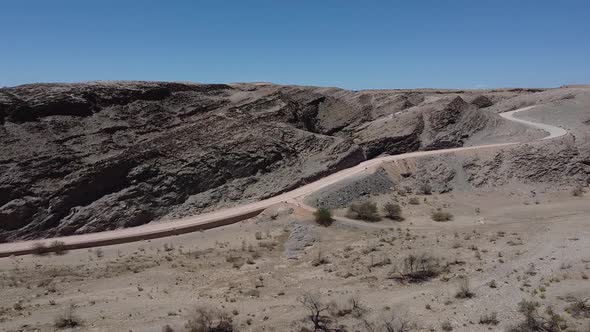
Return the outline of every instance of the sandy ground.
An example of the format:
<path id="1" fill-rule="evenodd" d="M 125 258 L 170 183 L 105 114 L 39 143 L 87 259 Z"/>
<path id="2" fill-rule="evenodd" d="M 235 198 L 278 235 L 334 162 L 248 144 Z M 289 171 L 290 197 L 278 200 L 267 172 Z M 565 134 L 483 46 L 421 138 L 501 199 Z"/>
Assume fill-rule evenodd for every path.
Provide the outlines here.
<path id="1" fill-rule="evenodd" d="M 561 313 L 569 304 L 565 299 L 567 295 L 590 296 L 589 274 L 590 242 L 586 219 L 590 212 L 590 197 L 573 197 L 569 190 L 550 190 L 533 195 L 527 190 L 506 190 L 421 196 L 419 205 L 407 204 L 412 196 L 396 197 L 402 203 L 405 222 L 385 220 L 374 224 L 337 222 L 328 228 L 314 226 L 310 214 L 295 207 L 293 214 L 267 212 L 249 221 L 202 232 L 155 240 L 111 246 L 90 250 L 74 250 L 63 256 L 25 256 L 0 259 L 1 290 L 0 318 L 2 331 L 53 331 L 55 318 L 72 305 L 83 325 L 79 331 L 159 331 L 166 323 L 181 331 L 193 308 L 204 305 L 228 311 L 241 331 L 299 331 L 303 326 L 311 327 L 299 299 L 307 292 L 321 294 L 322 300 L 344 306 L 349 298 L 357 298 L 366 310 L 362 318 L 374 322 L 396 314 L 416 322 L 419 330 L 439 330 L 442 323 L 449 321 L 456 331 L 501 330 L 518 319 L 517 304 L 521 299 L 534 299 L 545 306 L 552 305 Z M 395 268 L 408 253 L 430 253 L 449 264 L 448 270 L 430 281 L 418 284 L 404 283 L 392 278 Z M 292 223 L 310 224 L 309 232 L 318 240 L 296 259 L 285 259 L 284 245 Z M 469 299 L 455 299 L 460 276 L 468 277 L 474 297 Z M 430 212 L 438 208 L 453 212 L 454 219 L 443 224 L 430 220 Z M 497 312 L 498 326 L 480 325 L 477 320 L 486 312 Z M 338 323 L 348 326 L 350 330 L 363 329 L 360 319 L 338 316 Z M 590 321 L 563 314 L 571 327 L 581 328 Z M 319 256 L 326 258 L 326 263 L 316 266 L 311 263 Z M 393 197 L 383 196 L 373 198 L 380 203 Z M 497 288 L 490 288 L 489 284 L 494 279 Z"/>

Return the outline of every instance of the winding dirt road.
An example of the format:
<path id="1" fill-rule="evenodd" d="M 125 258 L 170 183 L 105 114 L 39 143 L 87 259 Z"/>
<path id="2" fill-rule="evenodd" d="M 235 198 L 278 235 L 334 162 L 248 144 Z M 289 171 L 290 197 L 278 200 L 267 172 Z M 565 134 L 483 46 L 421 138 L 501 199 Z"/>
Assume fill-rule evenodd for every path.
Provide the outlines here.
<path id="1" fill-rule="evenodd" d="M 521 144 L 522 142 L 505 143 L 427 151 L 421 151 L 398 155 L 381 157 L 369 160 L 347 169 L 332 174 L 314 182 L 274 197 L 256 202 L 235 207 L 157 224 L 151 224 L 118 230 L 48 239 L 0 244 L 0 257 L 30 254 L 35 251 L 33 247 L 35 243 L 42 243 L 46 245 L 57 240 L 65 243 L 65 249 L 77 249 L 109 245 L 158 238 L 212 228 L 230 224 L 256 216 L 265 209 L 275 204 L 288 201 L 299 200 L 316 191 L 348 178 L 366 173 L 371 173 L 383 163 L 401 159 L 449 153 L 468 150 L 499 147 Z M 534 106 L 528 107 L 500 114 L 503 118 L 528 125 L 548 132 L 548 136 L 541 138 L 540 140 L 554 139 L 566 135 L 567 131 L 561 128 L 516 118 L 513 114 L 534 108 Z"/>

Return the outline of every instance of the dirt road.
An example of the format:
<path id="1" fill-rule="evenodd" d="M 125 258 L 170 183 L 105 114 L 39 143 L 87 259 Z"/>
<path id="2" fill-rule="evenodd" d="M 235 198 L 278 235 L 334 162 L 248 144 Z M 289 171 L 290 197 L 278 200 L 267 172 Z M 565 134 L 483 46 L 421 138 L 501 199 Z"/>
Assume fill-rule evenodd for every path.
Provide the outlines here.
<path id="1" fill-rule="evenodd" d="M 47 245 L 56 240 L 64 242 L 66 249 L 77 249 L 116 244 L 169 236 L 217 227 L 233 223 L 253 217 L 274 204 L 302 198 L 316 191 L 353 176 L 372 172 L 383 163 L 407 158 L 449 153 L 460 151 L 499 147 L 519 144 L 522 142 L 514 142 L 438 150 L 432 151 L 421 151 L 399 155 L 382 157 L 369 160 L 347 169 L 343 170 L 301 187 L 274 197 L 253 203 L 167 222 L 111 231 L 32 241 L 26 241 L 0 244 L 0 257 L 29 254 L 34 252 L 33 245 L 38 242 Z M 527 110 L 535 106 L 520 109 L 500 114 L 503 118 L 538 128 L 548 132 L 548 135 L 540 140 L 545 140 L 560 137 L 568 133 L 564 129 L 545 124 L 537 123 L 520 119 L 514 117 L 515 113 Z"/>

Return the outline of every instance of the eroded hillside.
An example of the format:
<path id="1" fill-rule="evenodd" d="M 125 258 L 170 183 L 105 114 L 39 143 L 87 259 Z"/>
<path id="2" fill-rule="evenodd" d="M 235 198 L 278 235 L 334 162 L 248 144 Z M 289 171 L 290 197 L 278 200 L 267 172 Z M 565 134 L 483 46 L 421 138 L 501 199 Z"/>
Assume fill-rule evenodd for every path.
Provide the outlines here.
<path id="1" fill-rule="evenodd" d="M 491 109 L 541 90 L 456 91 L 418 90 L 349 91 L 340 89 L 256 84 L 195 84 L 140 82 L 99 82 L 74 84 L 36 84 L 0 89 L 0 241 L 7 241 L 83 233 L 140 225 L 157 220 L 184 216 L 275 195 L 328 174 L 380 155 L 453 147 L 490 141 L 501 141 L 539 137 L 540 132 L 503 120 Z"/>

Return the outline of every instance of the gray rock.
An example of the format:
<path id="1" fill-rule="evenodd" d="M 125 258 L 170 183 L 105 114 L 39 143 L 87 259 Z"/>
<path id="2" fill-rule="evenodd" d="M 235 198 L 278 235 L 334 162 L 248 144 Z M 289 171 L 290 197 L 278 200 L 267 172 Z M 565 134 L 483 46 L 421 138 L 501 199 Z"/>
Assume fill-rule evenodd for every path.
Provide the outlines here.
<path id="1" fill-rule="evenodd" d="M 287 240 L 284 245 L 285 248 L 284 253 L 285 256 L 290 259 L 298 259 L 302 252 L 306 248 L 313 245 L 317 238 L 313 230 L 313 226 L 308 225 L 295 222 L 292 222 L 290 227 L 291 227 L 288 239 Z"/>

